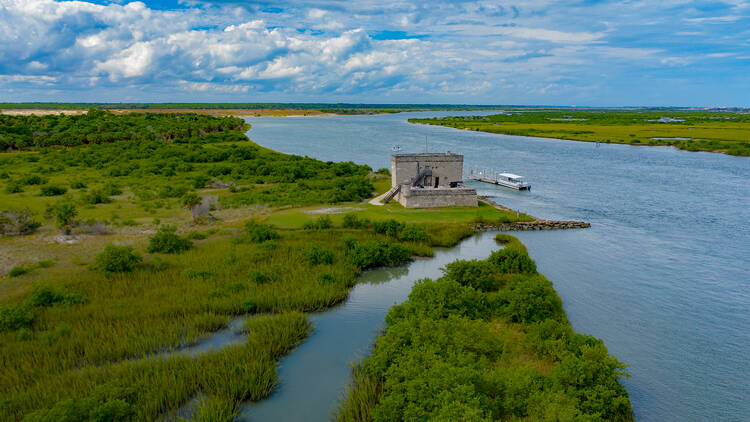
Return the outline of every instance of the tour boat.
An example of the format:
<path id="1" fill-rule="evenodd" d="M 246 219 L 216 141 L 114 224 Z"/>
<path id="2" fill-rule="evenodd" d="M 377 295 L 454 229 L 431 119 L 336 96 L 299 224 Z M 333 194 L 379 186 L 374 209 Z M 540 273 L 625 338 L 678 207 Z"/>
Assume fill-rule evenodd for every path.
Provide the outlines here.
<path id="1" fill-rule="evenodd" d="M 501 173 L 496 175 L 496 184 L 507 187 L 519 190 L 530 190 L 530 184 L 526 182 L 523 176 L 517 175 L 510 173 Z"/>
<path id="2" fill-rule="evenodd" d="M 530 185 L 523 176 L 510 173 L 496 173 L 492 170 L 476 171 L 472 170 L 470 174 L 470 179 L 498 185 L 518 190 L 530 190 L 531 186 Z"/>

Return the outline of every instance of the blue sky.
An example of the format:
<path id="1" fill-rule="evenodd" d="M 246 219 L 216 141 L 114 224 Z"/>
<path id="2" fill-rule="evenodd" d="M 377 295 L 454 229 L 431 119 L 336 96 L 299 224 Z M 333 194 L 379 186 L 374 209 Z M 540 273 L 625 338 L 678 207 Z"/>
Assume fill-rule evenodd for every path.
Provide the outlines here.
<path id="1" fill-rule="evenodd" d="M 484 1 L 404 0 L 245 1 L 221 0 L 110 1 L 0 0 L 0 102 L 40 101 L 105 102 L 312 102 L 527 104 L 596 106 L 750 106 L 750 0 L 697 1 L 677 0 Z"/>

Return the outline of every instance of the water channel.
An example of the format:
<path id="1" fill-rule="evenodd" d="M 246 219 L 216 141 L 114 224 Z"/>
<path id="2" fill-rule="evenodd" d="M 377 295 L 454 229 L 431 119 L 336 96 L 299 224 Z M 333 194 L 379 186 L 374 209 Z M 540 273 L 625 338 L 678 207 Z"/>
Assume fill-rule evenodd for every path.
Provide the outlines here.
<path id="1" fill-rule="evenodd" d="M 612 353 L 630 366 L 631 379 L 625 380 L 638 421 L 745 420 L 750 413 L 750 194 L 750 158 L 680 151 L 669 147 L 637 147 L 498 135 L 407 123 L 407 118 L 445 115 L 450 113 L 427 112 L 371 116 L 333 116 L 246 119 L 254 126 L 247 134 L 256 142 L 273 150 L 335 161 L 353 161 L 377 168 L 390 166 L 391 146 L 398 145 L 410 152 L 449 150 L 465 154 L 465 166 L 509 171 L 527 176 L 533 186 L 532 192 L 517 192 L 482 184 L 474 185 L 481 194 L 491 195 L 500 203 L 542 218 L 586 220 L 593 224 L 588 230 L 517 233 L 542 271 L 555 285 L 575 330 L 602 338 Z M 328 421 L 350 373 L 348 364 L 367 354 L 390 305 L 405 298 L 416 279 L 439 276 L 439 267 L 456 258 L 484 257 L 495 247 L 488 234 L 470 239 L 453 249 L 439 252 L 433 260 L 418 260 L 406 268 L 369 272 L 344 305 L 311 318 L 317 327 L 312 337 L 281 362 L 281 387 L 269 399 L 244 409 L 243 415 L 257 421 Z"/>

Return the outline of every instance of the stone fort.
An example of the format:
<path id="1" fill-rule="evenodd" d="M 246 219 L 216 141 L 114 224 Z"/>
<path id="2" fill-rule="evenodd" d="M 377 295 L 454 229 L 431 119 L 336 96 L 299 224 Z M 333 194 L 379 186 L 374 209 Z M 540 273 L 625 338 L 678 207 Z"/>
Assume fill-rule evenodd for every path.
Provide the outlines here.
<path id="1" fill-rule="evenodd" d="M 392 187 L 384 199 L 386 203 L 393 198 L 407 208 L 441 207 L 448 206 L 477 206 L 477 194 L 475 189 L 464 186 L 462 178 L 463 172 L 463 155 L 448 152 L 441 153 L 393 154 L 391 160 Z"/>

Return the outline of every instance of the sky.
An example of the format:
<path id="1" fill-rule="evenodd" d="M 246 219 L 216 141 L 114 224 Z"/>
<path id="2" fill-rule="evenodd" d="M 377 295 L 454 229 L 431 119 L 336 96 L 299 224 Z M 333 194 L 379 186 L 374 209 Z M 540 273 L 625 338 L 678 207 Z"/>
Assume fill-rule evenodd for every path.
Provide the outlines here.
<path id="1" fill-rule="evenodd" d="M 546 0 L 512 1 L 381 0 L 261 1 L 211 0 L 109 1 L 0 0 L 0 102 L 319 102 L 497 104 L 591 106 L 750 106 L 750 0 L 689 1 L 685 0 Z"/>

